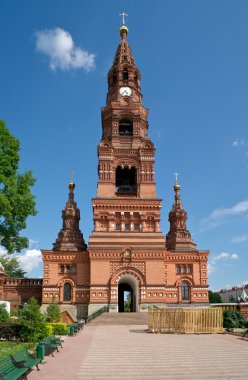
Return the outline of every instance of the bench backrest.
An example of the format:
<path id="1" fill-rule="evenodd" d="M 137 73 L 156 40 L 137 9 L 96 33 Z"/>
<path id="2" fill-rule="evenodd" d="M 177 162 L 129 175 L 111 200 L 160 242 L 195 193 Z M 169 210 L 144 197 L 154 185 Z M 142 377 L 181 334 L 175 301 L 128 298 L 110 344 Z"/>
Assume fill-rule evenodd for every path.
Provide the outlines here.
<path id="1" fill-rule="evenodd" d="M 6 357 L 0 359 L 0 375 L 6 374 L 12 371 L 15 367 L 10 356 L 6 356 Z"/>
<path id="2" fill-rule="evenodd" d="M 28 353 L 26 349 L 23 349 L 11 355 L 14 359 L 14 360 L 19 361 L 26 361 L 29 357 Z"/>

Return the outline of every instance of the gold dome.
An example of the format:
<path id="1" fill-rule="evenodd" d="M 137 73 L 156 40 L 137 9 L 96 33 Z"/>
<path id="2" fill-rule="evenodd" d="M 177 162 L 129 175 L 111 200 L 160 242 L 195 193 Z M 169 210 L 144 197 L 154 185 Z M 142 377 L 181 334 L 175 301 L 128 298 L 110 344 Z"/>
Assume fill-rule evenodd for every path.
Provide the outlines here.
<path id="1" fill-rule="evenodd" d="M 124 25 L 123 24 L 120 28 L 120 33 L 121 37 L 124 31 L 127 35 L 128 33 L 128 28 Z"/>

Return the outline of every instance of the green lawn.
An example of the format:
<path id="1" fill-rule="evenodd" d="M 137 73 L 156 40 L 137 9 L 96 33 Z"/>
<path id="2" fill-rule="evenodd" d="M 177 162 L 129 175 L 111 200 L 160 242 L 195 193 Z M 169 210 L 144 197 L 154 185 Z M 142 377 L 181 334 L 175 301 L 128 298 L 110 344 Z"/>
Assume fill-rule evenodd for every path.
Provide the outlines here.
<path id="1" fill-rule="evenodd" d="M 19 343 L 21 342 L 15 343 L 17 342 L 0 341 L 0 358 L 14 353 L 24 348 L 26 348 L 30 349 L 34 347 L 34 345 L 29 343 Z"/>

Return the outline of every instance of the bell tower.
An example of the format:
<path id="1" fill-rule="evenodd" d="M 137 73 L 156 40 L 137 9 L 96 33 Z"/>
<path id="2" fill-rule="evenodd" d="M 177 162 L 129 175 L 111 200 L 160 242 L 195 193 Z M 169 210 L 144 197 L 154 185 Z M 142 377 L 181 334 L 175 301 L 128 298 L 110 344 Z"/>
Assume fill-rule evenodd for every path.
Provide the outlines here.
<path id="1" fill-rule="evenodd" d="M 154 175 L 154 165 L 155 147 L 148 135 L 148 109 L 142 104 L 141 81 L 141 74 L 135 62 L 131 49 L 127 40 L 128 28 L 123 24 L 120 29 L 121 39 L 116 52 L 113 64 L 108 73 L 108 91 L 106 99 L 106 106 L 102 108 L 102 138 L 98 146 L 98 175 L 97 196 L 92 200 L 94 224 L 94 228 L 89 241 L 89 253 L 91 265 L 91 283 L 95 289 L 97 283 L 106 286 L 111 280 L 110 276 L 119 261 L 119 268 L 123 267 L 123 259 L 129 257 L 129 262 L 125 264 L 125 268 L 138 270 L 140 277 L 145 276 L 146 260 L 157 257 L 151 266 L 155 271 L 157 259 L 163 260 L 165 249 L 165 239 L 160 230 L 160 210 L 163 202 L 157 196 Z M 118 300 L 112 297 L 114 293 L 106 293 L 110 304 L 115 304 Z M 96 291 L 92 292 L 90 302 L 96 302 Z M 163 267 L 163 261 L 157 269 L 159 273 Z M 100 270 L 103 274 L 98 276 Z M 136 303 L 141 303 L 137 298 Z"/>
<path id="2" fill-rule="evenodd" d="M 154 162 L 155 148 L 148 136 L 148 109 L 143 106 L 140 83 L 141 75 L 135 63 L 132 52 L 127 40 L 128 28 L 123 24 L 120 29 L 121 40 L 116 52 L 113 64 L 108 73 L 108 89 L 106 106 L 102 108 L 102 138 L 98 147 L 98 177 L 97 196 L 93 199 L 94 229 L 90 239 L 90 247 L 94 246 L 94 241 L 101 235 L 103 239 L 111 239 L 114 245 L 121 239 L 122 243 L 126 238 L 129 243 L 134 240 L 144 241 L 144 236 L 146 240 L 151 236 L 153 242 L 165 245 L 165 241 L 160 231 L 160 216 L 161 200 L 157 198 L 154 177 Z"/>
<path id="3" fill-rule="evenodd" d="M 98 171 L 99 177 L 97 197 L 132 198 L 156 198 L 156 191 L 154 179 L 154 159 L 155 149 L 153 144 L 148 137 L 148 109 L 143 106 L 140 83 L 141 75 L 136 65 L 130 48 L 127 39 L 128 29 L 124 24 L 120 29 L 121 40 L 117 49 L 113 64 L 108 74 L 108 89 L 106 106 L 102 108 L 102 139 L 98 147 L 98 154 L 99 162 Z"/>

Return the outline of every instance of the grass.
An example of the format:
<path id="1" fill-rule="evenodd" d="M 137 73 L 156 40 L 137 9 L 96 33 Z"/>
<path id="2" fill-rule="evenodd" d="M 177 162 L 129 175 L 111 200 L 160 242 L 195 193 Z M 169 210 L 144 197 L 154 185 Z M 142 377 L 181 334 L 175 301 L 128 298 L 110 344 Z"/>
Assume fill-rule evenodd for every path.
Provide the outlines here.
<path id="1" fill-rule="evenodd" d="M 26 343 L 14 342 L 4 341 L 0 341 L 0 358 L 15 353 L 20 350 L 24 348 L 31 349 L 35 348 L 34 347 L 33 343 Z"/>

